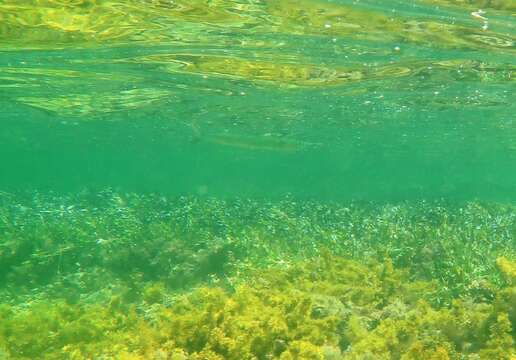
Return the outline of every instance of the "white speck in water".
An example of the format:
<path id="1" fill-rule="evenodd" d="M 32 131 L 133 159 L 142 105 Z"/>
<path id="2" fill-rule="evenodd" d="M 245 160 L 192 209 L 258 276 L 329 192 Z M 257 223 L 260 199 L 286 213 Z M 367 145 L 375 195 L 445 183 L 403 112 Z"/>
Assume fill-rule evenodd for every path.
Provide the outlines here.
<path id="1" fill-rule="evenodd" d="M 475 11 L 471 13 L 471 16 L 476 19 L 479 20 L 483 21 L 482 30 L 485 31 L 487 30 L 489 25 L 488 22 L 488 18 L 485 16 L 483 16 L 487 13 L 481 9 L 477 10 L 479 11 Z"/>
<path id="2" fill-rule="evenodd" d="M 477 10 L 479 11 L 475 11 L 471 13 L 472 16 L 477 19 L 484 20 L 484 21 L 488 19 L 482 15 L 486 14 L 484 13 L 486 12 L 481 9 Z"/>

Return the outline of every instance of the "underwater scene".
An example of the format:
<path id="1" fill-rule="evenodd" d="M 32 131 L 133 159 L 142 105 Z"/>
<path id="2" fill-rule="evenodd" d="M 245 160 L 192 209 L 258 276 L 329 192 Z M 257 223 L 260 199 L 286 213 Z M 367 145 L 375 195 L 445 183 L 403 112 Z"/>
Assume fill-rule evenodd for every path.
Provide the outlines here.
<path id="1" fill-rule="evenodd" d="M 516 1 L 507 0 L 0 0 L 0 359 L 115 360 L 516 360 Z"/>

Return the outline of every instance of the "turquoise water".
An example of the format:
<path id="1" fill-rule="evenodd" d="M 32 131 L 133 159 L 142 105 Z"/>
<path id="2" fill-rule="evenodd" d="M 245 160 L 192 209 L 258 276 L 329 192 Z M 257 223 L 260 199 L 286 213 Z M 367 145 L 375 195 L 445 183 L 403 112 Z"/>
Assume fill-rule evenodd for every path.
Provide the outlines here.
<path id="1" fill-rule="evenodd" d="M 516 99 L 514 91 L 516 8 L 511 1 L 455 0 L 388 1 L 304 0 L 173 1 L 149 0 L 4 0 L 0 8 L 0 359 L 175 359 L 516 359 Z"/>
<path id="2" fill-rule="evenodd" d="M 176 13 L 154 20 L 164 23 L 158 33 L 136 28 L 124 37 L 94 42 L 80 39 L 81 32 L 63 40 L 39 38 L 36 31 L 5 47 L 0 62 L 3 75 L 1 151 L 4 174 L 0 180 L 4 190 L 32 188 L 72 193 L 85 188 L 115 187 L 127 191 L 224 196 L 280 196 L 290 193 L 309 198 L 387 200 L 441 198 L 513 200 L 515 195 L 514 70 L 514 23 L 508 10 L 487 9 L 490 28 L 482 31 L 482 22 L 472 17 L 470 9 L 415 3 L 409 6 L 394 2 L 348 4 L 302 3 L 293 2 L 291 19 L 273 12 L 269 24 L 261 16 L 273 11 L 264 4 L 253 3 L 257 9 L 241 15 L 243 24 L 223 24 L 223 18 Z M 84 34 L 109 32 L 116 24 L 91 22 Z M 212 5 L 222 13 L 235 8 L 237 1 Z M 367 11 L 396 25 L 367 22 Z M 168 21 L 199 28 L 167 28 Z M 304 6 L 313 11 L 304 17 L 295 13 Z M 363 12 L 348 20 L 347 9 Z M 4 43 L 13 40 L 4 29 Z M 314 69 L 302 73 L 308 64 Z M 153 26 L 142 21 L 139 27 Z"/>

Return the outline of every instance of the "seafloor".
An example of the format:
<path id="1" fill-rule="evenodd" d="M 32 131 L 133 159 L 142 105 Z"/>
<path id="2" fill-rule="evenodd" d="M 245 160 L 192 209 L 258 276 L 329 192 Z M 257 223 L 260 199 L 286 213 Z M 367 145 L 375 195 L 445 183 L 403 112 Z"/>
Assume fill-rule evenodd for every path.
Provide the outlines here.
<path id="1" fill-rule="evenodd" d="M 168 198 L 156 195 L 121 194 L 107 191 L 69 197 L 37 194 L 0 195 L 0 359 L 429 359 L 516 359 L 515 344 L 516 330 L 516 208 L 511 205 L 484 203 L 411 202 L 394 204 L 364 203 L 335 204 L 285 198 L 276 202 L 250 199 Z"/>

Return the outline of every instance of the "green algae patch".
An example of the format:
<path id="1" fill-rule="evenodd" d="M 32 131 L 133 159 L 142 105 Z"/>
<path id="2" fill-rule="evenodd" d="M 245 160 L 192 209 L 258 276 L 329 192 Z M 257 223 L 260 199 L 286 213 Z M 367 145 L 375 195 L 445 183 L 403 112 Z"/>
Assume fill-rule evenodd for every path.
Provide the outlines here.
<path id="1" fill-rule="evenodd" d="M 231 290 L 217 287 L 202 287 L 181 295 L 164 292 L 162 283 L 145 286 L 145 300 L 137 304 L 127 304 L 115 298 L 106 306 L 83 303 L 72 304 L 63 302 L 46 301 L 20 306 L 3 305 L 0 309 L 0 347 L 12 359 L 87 359 L 92 358 L 147 359 L 374 359 L 510 359 L 515 356 L 514 339 L 514 302 L 506 295 L 516 290 L 509 286 L 499 289 L 493 302 L 474 302 L 467 298 L 456 299 L 450 307 L 431 306 L 428 298 L 437 290 L 434 282 L 410 281 L 407 271 L 395 269 L 389 261 L 382 263 L 374 261 L 364 264 L 331 255 L 327 253 L 313 260 L 296 263 L 282 269 L 254 270 L 252 276 Z"/>
<path id="2" fill-rule="evenodd" d="M 393 267 L 409 269 L 411 280 L 436 280 L 439 284 L 435 303 L 450 304 L 452 299 L 467 294 L 480 300 L 492 300 L 497 286 L 507 284 L 506 262 L 497 258 L 512 259 L 515 253 L 515 206 L 472 202 L 454 205 L 424 202 L 392 204 L 326 204 L 290 199 L 271 202 L 248 199 L 225 200 L 206 198 L 171 198 L 155 195 L 122 194 L 107 191 L 70 197 L 56 197 L 39 194 L 2 196 L 0 206 L 0 298 L 5 302 L 31 300 L 36 297 L 72 299 L 102 290 L 108 283 L 114 287 L 130 288 L 142 281 L 160 282 L 169 290 L 187 289 L 205 283 L 228 283 L 230 278 L 257 266 L 287 265 L 295 261 L 320 255 L 322 249 L 331 248 L 333 253 L 361 261 L 365 258 L 392 259 Z"/>
<path id="3" fill-rule="evenodd" d="M 0 354 L 7 359 L 400 359 L 511 359 L 514 354 L 516 303 L 514 248 L 515 222 L 513 205 L 470 203 L 455 206 L 426 202 L 391 205 L 355 204 L 326 204 L 290 199 L 274 202 L 188 198 L 171 199 L 156 195 L 119 194 L 108 190 L 101 193 L 87 193 L 69 198 L 40 194 L 20 195 L 0 194 Z"/>

